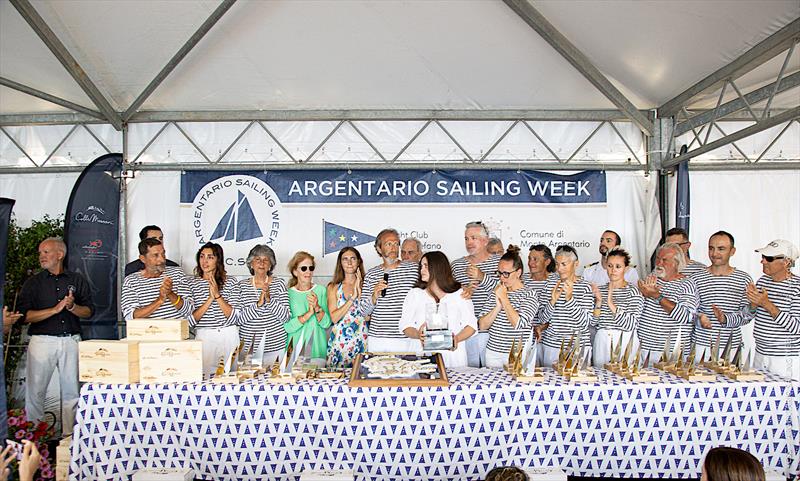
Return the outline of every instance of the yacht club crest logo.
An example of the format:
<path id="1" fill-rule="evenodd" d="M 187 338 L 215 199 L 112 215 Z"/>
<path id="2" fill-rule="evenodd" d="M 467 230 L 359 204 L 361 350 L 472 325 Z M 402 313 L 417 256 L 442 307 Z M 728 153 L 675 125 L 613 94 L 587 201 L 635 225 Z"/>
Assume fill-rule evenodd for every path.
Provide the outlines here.
<path id="1" fill-rule="evenodd" d="M 281 207 L 279 199 L 270 186 L 258 178 L 247 175 L 229 175 L 214 180 L 208 183 L 199 190 L 192 204 L 192 234 L 198 246 L 208 242 L 215 242 L 221 244 L 225 251 L 227 265 L 240 264 L 254 244 L 265 244 L 274 247 L 280 230 L 281 218 Z"/>

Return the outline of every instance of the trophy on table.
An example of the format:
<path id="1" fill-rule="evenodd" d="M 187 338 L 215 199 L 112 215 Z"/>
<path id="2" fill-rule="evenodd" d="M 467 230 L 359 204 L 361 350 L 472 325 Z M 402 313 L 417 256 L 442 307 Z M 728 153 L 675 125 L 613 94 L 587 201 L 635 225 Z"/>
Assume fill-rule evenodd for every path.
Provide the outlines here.
<path id="1" fill-rule="evenodd" d="M 764 376 L 762 373 L 755 371 L 753 367 L 753 361 L 752 350 L 750 350 L 747 355 L 746 359 L 742 364 L 741 359 L 741 355 L 738 363 L 735 364 L 735 369 L 727 376 L 737 381 L 764 381 Z"/>
<path id="2" fill-rule="evenodd" d="M 576 361 L 571 370 L 567 373 L 570 383 L 583 382 L 597 382 L 598 377 L 591 363 L 591 351 L 587 349 L 584 355 L 584 349 L 581 349 L 577 356 Z"/>
<path id="3" fill-rule="evenodd" d="M 676 370 L 675 374 L 680 377 L 689 381 L 712 381 L 716 380 L 716 373 L 704 367 L 696 365 L 695 360 L 695 353 L 693 348 L 685 363 L 680 368 Z M 705 351 L 704 349 L 701 359 L 700 365 L 705 357 Z"/>
<path id="4" fill-rule="evenodd" d="M 610 339 L 610 358 L 609 362 L 604 365 L 604 368 L 612 372 L 617 373 L 619 372 L 620 364 L 621 347 L 624 337 L 624 332 L 621 332 L 618 342 L 615 347 L 613 338 Z M 633 332 L 631 337 L 634 335 Z"/>
<path id="5" fill-rule="evenodd" d="M 424 351 L 451 350 L 454 345 L 453 332 L 449 329 L 447 304 L 426 305 L 426 328 L 422 344 Z"/>
<path id="6" fill-rule="evenodd" d="M 642 364 L 639 363 L 641 354 L 641 346 L 640 346 L 633 363 L 628 371 L 623 374 L 623 377 L 633 382 L 659 382 L 660 377 L 656 370 L 649 367 L 650 361 L 650 352 L 648 352 Z"/>
<path id="7" fill-rule="evenodd" d="M 517 381 L 524 382 L 542 382 L 545 377 L 544 368 L 537 366 L 537 359 L 539 355 L 540 347 L 540 343 L 531 335 L 527 341 L 521 357 L 521 369 L 515 377 Z"/>

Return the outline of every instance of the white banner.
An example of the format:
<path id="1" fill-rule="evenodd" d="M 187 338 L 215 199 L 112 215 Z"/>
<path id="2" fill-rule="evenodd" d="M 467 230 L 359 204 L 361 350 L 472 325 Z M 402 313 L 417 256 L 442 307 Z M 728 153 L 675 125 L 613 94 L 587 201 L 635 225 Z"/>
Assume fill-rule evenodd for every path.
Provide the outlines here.
<path id="1" fill-rule="evenodd" d="M 249 276 L 244 264 L 248 251 L 258 243 L 267 244 L 275 250 L 278 260 L 277 275 L 287 276 L 286 263 L 296 251 L 306 250 L 317 258 L 317 275 L 324 278 L 332 275 L 338 249 L 346 245 L 356 245 L 368 267 L 378 264 L 379 259 L 373 247 L 373 239 L 383 227 L 397 228 L 402 239 L 412 237 L 421 240 L 424 250 L 442 250 L 452 260 L 465 254 L 463 240 L 464 224 L 479 220 L 487 224 L 492 236 L 521 247 L 525 257 L 529 246 L 541 243 L 554 248 L 567 243 L 577 249 L 582 265 L 597 261 L 599 237 L 605 228 L 615 230 L 633 255 L 640 272 L 646 272 L 644 264 L 655 245 L 647 245 L 658 237 L 658 220 L 647 222 L 655 202 L 651 179 L 639 173 L 589 172 L 565 175 L 528 171 L 455 171 L 451 172 L 409 171 L 309 171 L 270 172 L 182 172 L 180 182 L 179 232 L 174 231 L 153 216 L 149 221 L 132 214 L 142 225 L 156 223 L 164 229 L 169 257 L 180 262 L 188 273 L 196 266 L 195 256 L 200 246 L 207 241 L 219 243 L 224 249 L 229 273 L 238 276 Z M 136 193 L 136 199 L 151 198 L 158 193 Z M 176 239 L 180 247 L 179 260 L 172 254 Z M 168 181 L 170 189 L 175 189 L 174 181 Z"/>

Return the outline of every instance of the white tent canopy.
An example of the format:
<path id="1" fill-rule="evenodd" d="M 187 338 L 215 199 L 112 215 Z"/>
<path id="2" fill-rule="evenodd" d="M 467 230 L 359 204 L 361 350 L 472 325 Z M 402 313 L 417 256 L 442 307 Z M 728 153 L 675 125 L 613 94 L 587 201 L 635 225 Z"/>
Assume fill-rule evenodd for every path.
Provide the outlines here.
<path id="1" fill-rule="evenodd" d="M 609 109 L 615 107 L 501 0 L 444 1 L 238 1 L 139 108 L 144 111 L 330 109 Z M 732 60 L 800 16 L 800 4 L 793 0 L 739 1 L 537 1 L 534 6 L 640 109 L 653 109 Z M 35 1 L 31 3 L 116 111 L 124 111 L 219 4 L 215 1 L 80 1 Z M 92 109 L 94 105 L 8 0 L 0 1 L 0 76 Z M 0 114 L 59 112 L 67 109 L 0 86 Z M 784 60 L 780 55 L 736 81 L 743 92 L 775 78 Z M 714 93 L 696 98 L 693 107 L 711 108 L 716 100 Z M 786 74 L 800 69 L 800 51 L 794 52 Z"/>

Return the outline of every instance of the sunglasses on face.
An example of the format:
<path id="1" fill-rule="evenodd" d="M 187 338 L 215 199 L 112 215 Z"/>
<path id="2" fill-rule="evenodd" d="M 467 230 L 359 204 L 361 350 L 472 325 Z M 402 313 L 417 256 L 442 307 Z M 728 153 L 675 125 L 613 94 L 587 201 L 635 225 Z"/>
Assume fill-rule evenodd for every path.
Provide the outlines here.
<path id="1" fill-rule="evenodd" d="M 299 266 L 298 269 L 302 272 L 310 271 L 314 273 L 315 267 L 314 265 L 308 266 L 303 265 L 305 266 Z"/>
<path id="2" fill-rule="evenodd" d="M 779 259 L 783 259 L 785 257 L 779 256 L 768 256 L 762 255 L 762 258 L 765 262 L 770 263 L 774 261 Z"/>
<path id="3" fill-rule="evenodd" d="M 497 270 L 496 273 L 499 276 L 497 277 L 509 278 L 511 274 L 512 274 L 517 271 L 512 271 L 508 272 Z"/>

